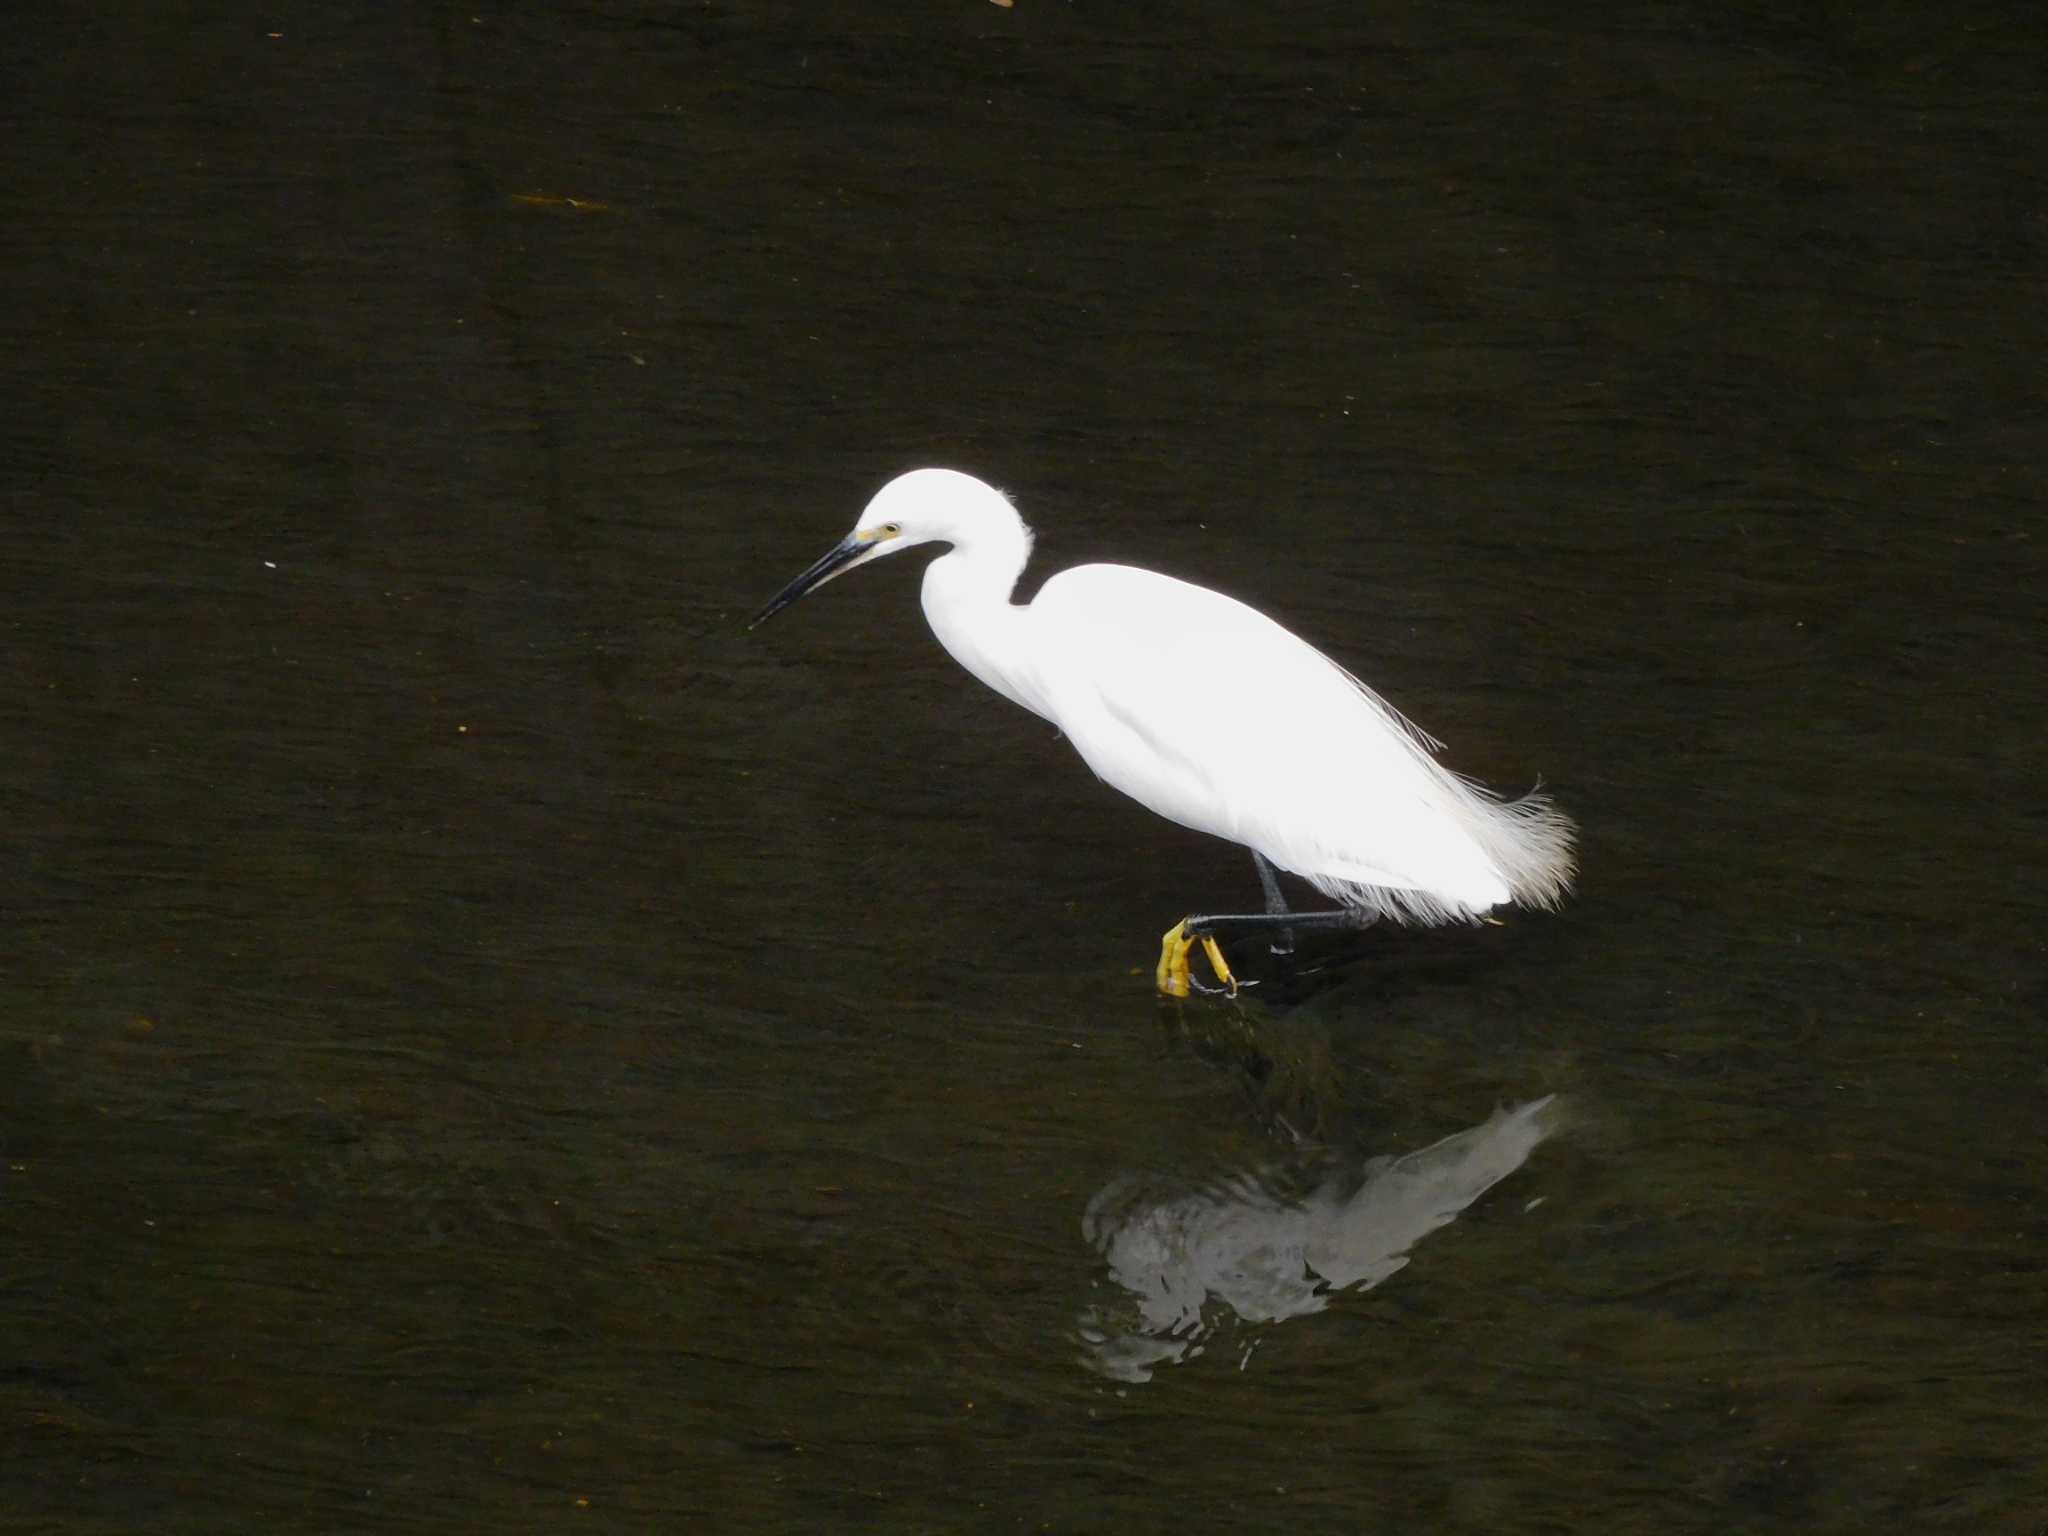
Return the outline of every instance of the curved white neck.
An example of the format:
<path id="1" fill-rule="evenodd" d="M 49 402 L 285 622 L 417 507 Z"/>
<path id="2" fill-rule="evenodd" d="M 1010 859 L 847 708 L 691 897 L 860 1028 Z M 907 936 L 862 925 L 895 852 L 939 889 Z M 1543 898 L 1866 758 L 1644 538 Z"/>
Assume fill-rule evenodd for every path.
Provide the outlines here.
<path id="1" fill-rule="evenodd" d="M 1009 600 L 1030 553 L 1031 533 L 1019 521 L 1013 529 L 982 531 L 971 544 L 959 544 L 926 567 L 921 588 L 921 604 L 934 634 L 957 662 L 994 690 L 1031 711 L 1050 718 L 1035 675 L 1029 643 L 1028 606 L 1014 604 Z"/>

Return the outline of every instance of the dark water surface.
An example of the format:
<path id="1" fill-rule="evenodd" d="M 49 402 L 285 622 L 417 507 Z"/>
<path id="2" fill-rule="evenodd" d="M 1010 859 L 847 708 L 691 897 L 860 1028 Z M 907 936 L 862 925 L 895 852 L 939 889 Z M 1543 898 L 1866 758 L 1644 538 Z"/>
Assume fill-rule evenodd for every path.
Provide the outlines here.
<path id="1" fill-rule="evenodd" d="M 2043 28 L 2031 7 L 1083 6 L 1051 0 L 845 8 L 712 3 L 502 10 L 360 7 L 18 17 L 3 45 L 8 164 L 0 712 L 0 1528 L 29 1530 L 1723 1531 L 2048 1530 L 2048 1056 L 2043 1056 L 2042 523 L 2048 235 Z M 933 461 L 984 473 L 1038 522 L 1044 565 L 1126 558 L 1226 587 L 1318 639 L 1450 743 L 1454 765 L 1509 787 L 1540 775 L 1584 824 L 1582 891 L 1566 912 L 1473 932 L 1373 935 L 1369 961 L 1301 1008 L 1155 1002 L 1146 972 L 1170 920 L 1254 897 L 1239 850 L 1178 831 L 1100 787 L 1045 727 L 961 675 L 923 629 L 908 560 L 845 581 L 752 636 L 743 616 L 842 532 L 889 473 Z"/>

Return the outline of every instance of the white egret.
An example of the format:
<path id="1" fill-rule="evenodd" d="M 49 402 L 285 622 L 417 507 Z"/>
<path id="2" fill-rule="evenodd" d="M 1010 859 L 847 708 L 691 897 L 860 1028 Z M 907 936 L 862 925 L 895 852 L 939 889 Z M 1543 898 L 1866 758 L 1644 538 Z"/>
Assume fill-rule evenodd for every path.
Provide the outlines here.
<path id="1" fill-rule="evenodd" d="M 1165 934 L 1155 979 L 1162 993 L 1185 997 L 1191 983 L 1187 952 L 1200 941 L 1220 982 L 1236 987 L 1213 934 L 1224 927 L 1309 928 L 1362 927 L 1381 917 L 1422 925 L 1475 919 L 1508 902 L 1555 908 L 1574 878 L 1573 822 L 1539 793 L 1508 801 L 1437 764 L 1439 745 L 1348 672 L 1270 618 L 1231 597 L 1148 570 L 1109 563 L 1080 566 L 1052 576 L 1028 605 L 1010 601 L 1031 549 L 1032 534 L 1004 494 L 965 473 L 930 467 L 900 475 L 876 493 L 849 535 L 766 604 L 757 624 L 852 567 L 930 542 L 952 546 L 924 570 L 922 608 L 943 648 L 986 685 L 1056 725 L 1100 778 L 1169 820 L 1243 844 L 1252 851 L 1267 895 L 1265 913 L 1186 918 Z M 1336 912 L 1288 913 L 1272 868 L 1293 872 L 1340 905 Z"/>

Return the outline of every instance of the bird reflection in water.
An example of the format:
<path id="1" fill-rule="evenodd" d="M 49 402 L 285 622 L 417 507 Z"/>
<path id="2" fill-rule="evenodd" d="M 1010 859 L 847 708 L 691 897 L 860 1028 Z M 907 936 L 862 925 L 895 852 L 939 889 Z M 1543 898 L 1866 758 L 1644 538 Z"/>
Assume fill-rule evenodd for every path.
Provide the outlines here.
<path id="1" fill-rule="evenodd" d="M 1488 1121 L 1405 1156 L 1302 1173 L 1284 1163 L 1197 1189 L 1165 1190 L 1159 1179 L 1127 1174 L 1113 1180 L 1093 1197 L 1083 1218 L 1084 1235 L 1107 1259 L 1111 1277 L 1127 1296 L 1083 1313 L 1077 1331 L 1086 1365 L 1115 1380 L 1145 1382 L 1156 1366 L 1192 1360 L 1227 1315 L 1257 1325 L 1321 1311 L 1337 1291 L 1374 1288 L 1408 1263 L 1412 1248 L 1517 1169 L 1560 1124 L 1561 1101 L 1547 1097 L 1495 1113 Z"/>

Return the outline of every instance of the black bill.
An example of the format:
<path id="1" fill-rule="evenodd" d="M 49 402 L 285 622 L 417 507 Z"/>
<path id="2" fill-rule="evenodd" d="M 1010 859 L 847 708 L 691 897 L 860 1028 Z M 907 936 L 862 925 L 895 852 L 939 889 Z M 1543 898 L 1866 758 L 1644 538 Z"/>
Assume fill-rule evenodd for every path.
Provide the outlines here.
<path id="1" fill-rule="evenodd" d="M 876 542 L 863 541 L 850 534 L 846 539 L 791 581 L 750 621 L 748 628 L 754 627 L 877 551 L 880 547 Z"/>

